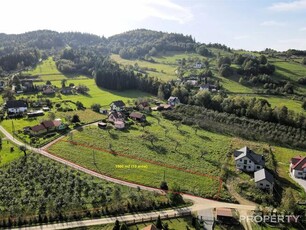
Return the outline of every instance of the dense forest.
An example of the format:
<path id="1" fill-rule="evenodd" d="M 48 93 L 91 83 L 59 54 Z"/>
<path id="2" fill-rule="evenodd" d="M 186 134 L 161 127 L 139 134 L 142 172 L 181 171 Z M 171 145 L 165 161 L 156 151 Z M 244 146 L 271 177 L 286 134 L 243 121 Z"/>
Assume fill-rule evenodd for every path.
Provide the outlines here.
<path id="1" fill-rule="evenodd" d="M 110 37 L 108 44 L 112 53 L 118 54 L 123 58 L 129 59 L 132 58 L 139 58 L 147 56 L 156 56 L 157 52 L 176 51 L 194 51 L 196 46 L 195 40 L 190 36 L 186 36 L 182 34 L 170 33 L 159 32 L 143 29 L 135 30 L 124 33 Z"/>

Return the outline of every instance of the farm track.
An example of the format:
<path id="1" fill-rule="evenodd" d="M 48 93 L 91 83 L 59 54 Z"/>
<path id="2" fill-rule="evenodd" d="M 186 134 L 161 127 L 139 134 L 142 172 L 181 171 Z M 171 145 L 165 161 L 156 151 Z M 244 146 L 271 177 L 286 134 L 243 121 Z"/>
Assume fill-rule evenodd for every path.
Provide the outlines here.
<path id="1" fill-rule="evenodd" d="M 173 215 L 177 213 L 184 212 L 196 212 L 204 209 L 211 208 L 216 208 L 220 207 L 233 208 L 238 210 L 239 212 L 244 213 L 255 210 L 256 207 L 253 205 L 245 205 L 230 203 L 221 202 L 191 195 L 187 194 L 182 194 L 184 199 L 192 201 L 193 205 L 189 207 L 156 212 L 134 214 L 132 215 L 120 216 L 112 218 L 104 218 L 92 220 L 69 222 L 68 223 L 52 224 L 41 226 L 30 227 L 20 228 L 18 229 L 27 229 L 31 230 L 40 229 L 45 229 L 49 230 L 54 229 L 65 229 L 86 226 L 98 225 L 102 224 L 113 223 L 117 219 L 122 221 L 135 220 L 133 219 L 139 220 L 150 217 L 155 218 L 159 215 L 165 215 L 163 214 Z M 92 176 L 114 183 L 134 188 L 140 188 L 140 189 L 163 194 L 165 192 L 160 189 L 142 185 L 114 178 L 104 175 L 88 169 L 79 165 L 66 160 L 52 154 L 45 149 L 50 146 L 64 137 L 60 137 L 42 148 L 35 148 L 28 146 L 27 147 L 28 150 L 35 152 L 77 170 L 81 171 Z M 5 135 L 7 139 L 13 142 L 19 146 L 26 145 L 15 138 L 0 125 L 0 131 Z"/>

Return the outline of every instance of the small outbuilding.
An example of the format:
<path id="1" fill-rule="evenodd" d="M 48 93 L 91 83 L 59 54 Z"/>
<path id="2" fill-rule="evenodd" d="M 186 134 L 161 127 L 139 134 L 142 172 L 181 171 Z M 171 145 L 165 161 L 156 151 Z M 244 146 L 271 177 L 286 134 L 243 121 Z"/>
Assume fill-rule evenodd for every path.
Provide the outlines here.
<path id="1" fill-rule="evenodd" d="M 136 112 L 133 112 L 128 116 L 133 120 L 141 122 L 145 122 L 146 120 L 146 116 L 144 114 Z"/>

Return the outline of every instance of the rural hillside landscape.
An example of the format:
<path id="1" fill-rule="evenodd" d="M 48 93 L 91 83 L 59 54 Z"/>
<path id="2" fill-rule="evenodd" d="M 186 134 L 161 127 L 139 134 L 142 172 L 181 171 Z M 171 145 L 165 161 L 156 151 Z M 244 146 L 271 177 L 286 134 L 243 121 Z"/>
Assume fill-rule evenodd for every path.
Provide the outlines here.
<path id="1" fill-rule="evenodd" d="M 106 36 L 91 32 L 76 32 L 87 30 L 37 29 L 19 32 L 16 25 L 16 32 L 0 32 L 0 202 L 0 229 L 59 229 L 94 230 L 157 229 L 161 230 L 240 229 L 280 229 L 301 230 L 306 228 L 306 51 L 305 42 L 298 39 L 283 48 L 276 47 L 283 42 L 273 44 L 259 39 L 257 44 L 250 36 L 250 43 L 241 42 L 241 47 L 230 40 L 224 45 L 222 40 L 204 42 L 203 38 L 178 29 L 146 29 L 143 25 Z M 137 3 L 143 7 L 153 7 L 155 13 L 145 8 L 149 19 L 169 21 L 181 26 L 191 24 L 197 15 L 195 10 L 188 11 L 176 1 L 165 0 L 155 2 Z M 305 0 L 283 2 L 275 1 L 267 10 L 284 13 L 284 7 L 306 9 Z M 170 9 L 185 15 L 186 21 L 176 15 L 169 17 L 160 9 Z M 261 24 L 268 26 L 284 27 L 288 25 L 272 21 Z M 267 44 L 266 48 L 243 48 L 252 43 L 259 46 Z M 241 7 L 246 7 L 248 3 L 242 3 Z"/>

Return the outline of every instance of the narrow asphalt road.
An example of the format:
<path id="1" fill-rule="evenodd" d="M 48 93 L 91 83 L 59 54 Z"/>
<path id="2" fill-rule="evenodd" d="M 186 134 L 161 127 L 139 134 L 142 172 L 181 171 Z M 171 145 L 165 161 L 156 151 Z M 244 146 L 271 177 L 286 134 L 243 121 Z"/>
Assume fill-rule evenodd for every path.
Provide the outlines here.
<path id="1" fill-rule="evenodd" d="M 113 223 L 117 219 L 123 221 L 146 218 L 150 217 L 154 218 L 160 215 L 168 214 L 169 215 L 173 215 L 176 213 L 189 211 L 194 212 L 210 208 L 216 208 L 220 207 L 233 208 L 243 212 L 255 210 L 256 207 L 252 205 L 245 205 L 229 203 L 221 202 L 207 199 L 191 195 L 185 194 L 181 194 L 185 200 L 189 200 L 193 202 L 193 205 L 187 208 L 175 209 L 164 211 L 145 213 L 108 218 L 104 218 L 91 220 L 71 222 L 38 226 L 39 227 L 18 228 L 21 229 L 27 229 L 31 230 L 42 229 L 48 230 L 57 229 L 65 229 L 83 226 L 99 225 L 102 224 Z M 66 160 L 49 153 L 45 148 L 34 148 L 30 146 L 27 146 L 27 149 L 33 152 L 35 152 L 54 160 L 58 162 L 88 174 L 111 182 L 130 187 L 154 192 L 163 193 L 163 191 L 159 189 L 141 185 L 134 183 L 129 182 L 103 175 Z M 6 137 L 9 140 L 20 146 L 25 144 L 15 138 L 0 125 L 0 130 Z M 53 143 L 57 141 L 51 142 Z"/>

